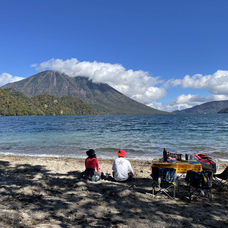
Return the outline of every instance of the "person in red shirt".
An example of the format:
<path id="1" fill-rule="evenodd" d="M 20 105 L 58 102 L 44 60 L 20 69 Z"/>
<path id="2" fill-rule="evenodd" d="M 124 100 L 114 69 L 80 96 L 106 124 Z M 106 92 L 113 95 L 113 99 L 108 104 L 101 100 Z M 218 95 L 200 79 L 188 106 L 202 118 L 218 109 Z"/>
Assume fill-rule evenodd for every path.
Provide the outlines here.
<path id="1" fill-rule="evenodd" d="M 90 179 L 88 180 L 96 181 L 100 180 L 101 176 L 99 172 L 99 163 L 97 158 L 96 157 L 95 151 L 93 149 L 89 149 L 86 153 L 88 157 L 86 158 L 85 163 L 85 171 L 81 173 L 81 177 L 85 179 Z"/>
<path id="2" fill-rule="evenodd" d="M 92 149 L 88 150 L 86 153 L 88 156 L 85 161 L 85 165 L 86 169 L 90 169 L 97 170 L 98 174 L 99 172 L 99 163 L 97 158 L 96 157 L 95 151 Z"/>

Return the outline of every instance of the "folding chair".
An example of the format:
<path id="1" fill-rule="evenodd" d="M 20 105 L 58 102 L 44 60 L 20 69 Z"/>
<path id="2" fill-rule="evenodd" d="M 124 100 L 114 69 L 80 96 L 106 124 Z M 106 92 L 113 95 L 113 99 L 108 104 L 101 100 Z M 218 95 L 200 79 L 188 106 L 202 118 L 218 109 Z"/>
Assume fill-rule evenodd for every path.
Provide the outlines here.
<path id="1" fill-rule="evenodd" d="M 224 190 L 227 189 L 226 183 L 227 185 L 228 183 L 228 166 L 227 166 L 222 173 L 218 174 L 214 174 L 213 177 L 214 175 L 214 180 L 219 186 L 220 187 Z"/>
<path id="2" fill-rule="evenodd" d="M 176 185 L 177 177 L 176 173 L 176 169 L 172 168 L 164 168 L 152 167 L 152 175 L 151 173 L 152 181 L 152 190 L 153 198 L 154 198 L 160 194 L 163 193 L 172 199 L 175 199 Z M 158 188 L 158 191 L 155 193 L 156 188 Z M 173 187 L 173 192 L 172 190 Z"/>
<path id="3" fill-rule="evenodd" d="M 196 171 L 189 170 L 188 169 L 187 174 L 185 179 L 189 187 L 188 190 L 189 196 L 189 200 L 196 200 L 200 198 L 204 198 L 207 202 L 211 202 L 212 200 L 211 188 L 212 186 L 212 179 L 213 175 L 212 171 L 194 172 Z"/>

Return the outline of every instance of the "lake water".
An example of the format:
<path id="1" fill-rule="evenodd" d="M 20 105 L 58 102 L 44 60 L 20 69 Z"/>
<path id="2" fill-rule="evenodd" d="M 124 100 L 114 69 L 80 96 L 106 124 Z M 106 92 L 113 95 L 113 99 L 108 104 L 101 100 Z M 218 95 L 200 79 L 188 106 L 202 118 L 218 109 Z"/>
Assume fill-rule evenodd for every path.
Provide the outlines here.
<path id="1" fill-rule="evenodd" d="M 95 149 L 98 159 L 112 159 L 116 157 L 116 153 L 120 148 L 125 150 L 129 160 L 146 160 L 150 161 L 154 158 L 162 157 L 162 152 L 164 148 L 173 153 L 192 154 L 196 152 L 202 152 L 211 154 L 223 162 L 228 162 L 228 114 L 195 114 L 173 115 L 102 115 L 80 116 L 40 116 L 0 117 L 0 155 L 38 156 L 43 157 L 62 157 L 85 158 L 85 151 L 91 148 Z"/>

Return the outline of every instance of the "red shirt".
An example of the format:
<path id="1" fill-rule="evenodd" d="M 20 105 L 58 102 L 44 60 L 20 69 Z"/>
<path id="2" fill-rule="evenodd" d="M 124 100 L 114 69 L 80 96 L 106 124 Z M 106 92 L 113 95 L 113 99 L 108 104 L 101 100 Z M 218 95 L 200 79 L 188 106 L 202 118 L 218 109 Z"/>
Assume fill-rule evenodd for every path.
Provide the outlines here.
<path id="1" fill-rule="evenodd" d="M 98 173 L 99 171 L 99 163 L 97 158 L 86 158 L 85 163 L 85 167 L 87 168 L 91 168 L 95 170 L 96 168 Z"/>

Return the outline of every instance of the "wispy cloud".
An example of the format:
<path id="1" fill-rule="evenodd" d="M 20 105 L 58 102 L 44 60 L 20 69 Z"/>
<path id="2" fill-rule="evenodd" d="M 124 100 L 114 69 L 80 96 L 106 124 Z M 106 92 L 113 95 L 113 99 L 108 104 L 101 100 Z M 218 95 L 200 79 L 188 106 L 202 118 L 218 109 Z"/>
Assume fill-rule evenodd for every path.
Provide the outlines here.
<path id="1" fill-rule="evenodd" d="M 23 79 L 25 78 L 17 76 L 13 76 L 10 74 L 6 73 L 2 73 L 0 76 L 0 86 L 2 86 L 6 84 L 22 80 Z"/>
<path id="2" fill-rule="evenodd" d="M 179 110 L 187 108 L 190 108 L 196 105 L 199 105 L 203 103 L 211 101 L 226 100 L 228 99 L 228 71 L 225 71 L 219 70 L 213 74 L 204 76 L 200 74 L 193 75 L 192 77 L 188 75 L 187 75 L 182 79 L 171 79 L 164 83 L 165 88 L 171 87 L 175 87 L 180 86 L 184 89 L 188 88 L 198 90 L 205 90 L 209 92 L 209 96 L 207 97 L 201 97 L 203 96 L 197 94 L 193 95 L 192 94 L 184 95 L 184 94 L 179 96 L 172 101 L 167 105 L 166 109 L 173 110 L 177 109 Z"/>
<path id="3" fill-rule="evenodd" d="M 199 95 L 190 95 L 192 94 L 184 95 L 184 94 L 179 96 L 170 102 L 168 104 L 166 108 L 166 109 L 171 111 L 176 110 L 180 110 L 193 107 L 194 106 L 199 105 L 208 101 L 208 99 Z"/>
<path id="4" fill-rule="evenodd" d="M 170 80 L 165 84 L 169 84 L 171 86 L 177 86 L 179 85 L 184 88 L 203 89 L 207 90 L 212 94 L 224 95 L 228 95 L 228 71 L 226 71 L 218 70 L 217 72 L 211 75 L 206 75 L 204 76 L 200 74 L 193 75 L 192 77 L 188 75 L 187 75 L 182 79 L 174 79 Z"/>

